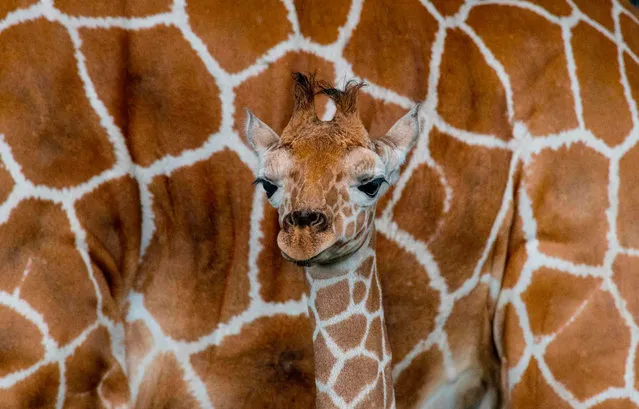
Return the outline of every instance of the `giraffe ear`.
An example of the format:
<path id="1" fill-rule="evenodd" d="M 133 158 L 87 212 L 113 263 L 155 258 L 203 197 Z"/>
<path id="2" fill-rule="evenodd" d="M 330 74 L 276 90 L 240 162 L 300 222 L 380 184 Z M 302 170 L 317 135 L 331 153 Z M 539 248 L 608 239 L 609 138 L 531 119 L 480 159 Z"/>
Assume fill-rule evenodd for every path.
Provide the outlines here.
<path id="1" fill-rule="evenodd" d="M 421 132 L 421 128 L 418 114 L 420 108 L 420 104 L 416 104 L 410 111 L 397 121 L 387 133 L 374 141 L 375 151 L 379 155 L 386 166 L 387 172 L 387 179 L 393 184 L 398 177 L 399 169 L 405 159 L 407 154 L 415 143 L 418 137 Z"/>
<path id="2" fill-rule="evenodd" d="M 251 112 L 245 108 L 246 115 L 245 132 L 247 138 L 249 142 L 258 155 L 261 155 L 272 146 L 279 142 L 279 136 L 267 125 L 258 118 Z"/>

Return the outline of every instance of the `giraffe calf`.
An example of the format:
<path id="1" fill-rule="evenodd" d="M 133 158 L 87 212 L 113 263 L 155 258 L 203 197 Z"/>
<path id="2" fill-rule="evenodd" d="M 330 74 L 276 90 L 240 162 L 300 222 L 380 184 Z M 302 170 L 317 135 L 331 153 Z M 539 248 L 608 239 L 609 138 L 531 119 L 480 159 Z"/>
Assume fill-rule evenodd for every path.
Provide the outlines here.
<path id="1" fill-rule="evenodd" d="M 383 137 L 371 138 L 360 120 L 357 108 L 357 93 L 363 84 L 351 81 L 341 90 L 301 74 L 295 74 L 295 104 L 292 118 L 280 136 L 247 110 L 246 134 L 259 158 L 258 178 L 255 183 L 261 184 L 271 205 L 278 209 L 280 228 L 277 241 L 283 257 L 305 267 L 310 291 L 308 306 L 314 329 L 315 372 L 318 408 L 352 407 L 371 408 L 395 408 L 395 403 L 391 375 L 391 353 L 383 314 L 381 288 L 377 273 L 375 254 L 375 207 L 378 200 L 397 179 L 400 167 L 419 134 L 418 105 L 403 117 Z M 328 95 L 335 103 L 337 109 L 333 120 L 323 121 L 316 116 L 314 98 L 317 93 Z"/>

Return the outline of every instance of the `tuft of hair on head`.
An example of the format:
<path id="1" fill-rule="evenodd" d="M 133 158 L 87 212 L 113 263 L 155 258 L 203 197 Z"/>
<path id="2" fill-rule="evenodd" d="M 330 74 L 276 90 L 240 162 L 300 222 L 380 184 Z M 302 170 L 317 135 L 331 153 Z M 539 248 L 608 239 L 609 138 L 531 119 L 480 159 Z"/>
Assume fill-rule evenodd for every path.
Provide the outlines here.
<path id="1" fill-rule="evenodd" d="M 318 83 L 319 93 L 326 95 L 334 101 L 338 112 L 348 117 L 358 112 L 357 101 L 359 90 L 367 84 L 363 82 L 355 80 L 349 80 L 346 84 L 343 90 L 333 87 L 330 83 L 322 81 Z"/>
<path id="2" fill-rule="evenodd" d="M 314 98 L 316 93 L 317 85 L 315 78 L 315 73 L 310 73 L 306 75 L 299 72 L 295 72 L 292 74 L 294 82 L 294 114 L 311 114 L 315 116 Z"/>

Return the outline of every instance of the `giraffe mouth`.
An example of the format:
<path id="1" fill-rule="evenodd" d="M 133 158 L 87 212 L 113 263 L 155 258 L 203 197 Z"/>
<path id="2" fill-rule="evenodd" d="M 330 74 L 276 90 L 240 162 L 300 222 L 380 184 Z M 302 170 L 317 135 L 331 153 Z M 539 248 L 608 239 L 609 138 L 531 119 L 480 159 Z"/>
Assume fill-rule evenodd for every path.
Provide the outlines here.
<path id="1" fill-rule="evenodd" d="M 327 249 L 308 259 L 302 260 L 297 259 L 290 256 L 283 251 L 281 249 L 281 253 L 284 258 L 289 261 L 301 267 L 309 267 L 315 264 L 315 260 L 319 258 Z"/>
<path id="2" fill-rule="evenodd" d="M 280 249 L 282 256 L 287 260 L 301 267 L 309 267 L 316 264 L 321 265 L 327 265 L 341 262 L 349 257 L 360 249 L 366 240 L 359 240 L 355 246 L 348 246 L 343 243 L 337 242 L 321 251 L 317 254 L 307 259 L 297 259 L 288 255 L 286 252 Z M 345 251 L 339 251 L 341 250 L 347 250 Z"/>

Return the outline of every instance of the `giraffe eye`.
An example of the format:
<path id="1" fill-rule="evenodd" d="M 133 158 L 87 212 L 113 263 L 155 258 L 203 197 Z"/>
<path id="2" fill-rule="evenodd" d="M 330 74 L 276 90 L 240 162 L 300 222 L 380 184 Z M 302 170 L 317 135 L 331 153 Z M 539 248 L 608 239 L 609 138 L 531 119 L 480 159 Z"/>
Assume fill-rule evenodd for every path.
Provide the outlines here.
<path id="1" fill-rule="evenodd" d="M 262 178 L 258 178 L 252 183 L 255 184 L 262 184 L 267 196 L 267 198 L 271 198 L 278 188 L 279 187 L 267 180 Z"/>
<path id="2" fill-rule="evenodd" d="M 358 189 L 364 193 L 371 198 L 375 196 L 378 192 L 381 184 L 387 181 L 382 177 L 380 177 L 358 186 Z"/>

